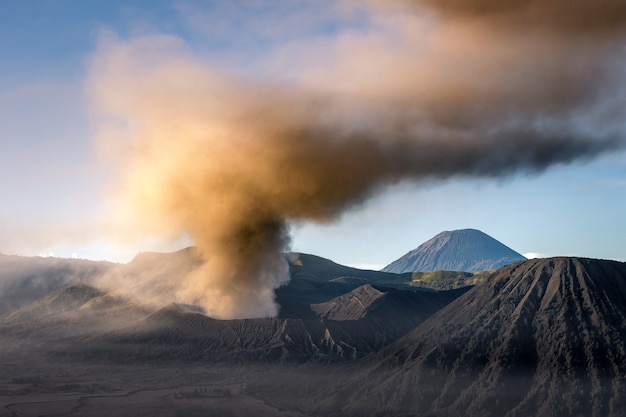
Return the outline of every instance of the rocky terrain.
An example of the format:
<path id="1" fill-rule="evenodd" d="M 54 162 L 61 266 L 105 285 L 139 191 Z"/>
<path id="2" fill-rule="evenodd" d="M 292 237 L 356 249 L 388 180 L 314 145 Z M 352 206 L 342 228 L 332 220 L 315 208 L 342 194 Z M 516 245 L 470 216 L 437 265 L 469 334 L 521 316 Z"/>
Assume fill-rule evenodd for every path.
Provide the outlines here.
<path id="1" fill-rule="evenodd" d="M 338 266 L 337 274 L 319 266 L 333 263 L 316 258 L 310 263 L 306 256 L 298 255 L 297 271 L 290 284 L 280 290 L 279 301 L 284 300 L 286 307 L 277 318 L 257 318 L 234 320 L 219 320 L 204 316 L 198 308 L 172 303 L 157 310 L 85 284 L 70 285 L 47 296 L 32 304 L 0 317 L 0 327 L 6 338 L 14 338 L 10 350 L 20 350 L 24 343 L 31 345 L 36 340 L 48 348 L 54 341 L 54 353 L 89 359 L 95 357 L 113 360 L 138 360 L 226 362 L 259 361 L 300 363 L 354 360 L 376 351 L 402 336 L 435 312 L 462 294 L 464 290 L 441 292 L 418 290 L 409 291 L 385 287 L 373 284 L 392 274 L 356 270 Z M 312 266 L 309 270 L 298 256 L 303 256 Z M 340 273 L 350 272 L 350 277 L 335 277 Z M 175 260 L 181 255 L 176 254 L 171 258 Z"/>
<path id="2" fill-rule="evenodd" d="M 431 317 L 406 336 L 372 357 L 363 371 L 337 398 L 349 398 L 342 412 L 357 414 L 375 411 L 385 415 L 447 416 L 452 415 L 483 416 L 626 416 L 626 384 L 623 378 L 626 373 L 626 267 L 625 263 L 579 258 L 553 258 L 521 262 L 503 268 Z"/>

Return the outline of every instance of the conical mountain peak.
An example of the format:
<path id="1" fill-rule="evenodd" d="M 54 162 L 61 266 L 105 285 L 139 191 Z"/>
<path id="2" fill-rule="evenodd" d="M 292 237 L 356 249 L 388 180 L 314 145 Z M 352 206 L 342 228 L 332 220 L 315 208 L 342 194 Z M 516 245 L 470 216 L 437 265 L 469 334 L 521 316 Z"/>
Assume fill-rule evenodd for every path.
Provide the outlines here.
<path id="1" fill-rule="evenodd" d="M 439 270 L 474 272 L 488 270 L 495 270 L 511 263 L 527 259 L 522 255 L 481 231 L 474 229 L 463 229 L 451 231 L 444 231 L 385 267 L 382 271 L 395 273 L 416 272 L 425 272 Z"/>

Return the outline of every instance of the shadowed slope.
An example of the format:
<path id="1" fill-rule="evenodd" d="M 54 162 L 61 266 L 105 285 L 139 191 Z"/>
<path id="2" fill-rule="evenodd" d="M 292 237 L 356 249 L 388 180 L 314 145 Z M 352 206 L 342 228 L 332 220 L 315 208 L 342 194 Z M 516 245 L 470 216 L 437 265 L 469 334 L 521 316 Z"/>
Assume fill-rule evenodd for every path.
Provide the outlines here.
<path id="1" fill-rule="evenodd" d="M 117 345 L 115 350 L 124 354 L 123 346 L 128 346 L 141 357 L 155 359 L 215 362 L 219 361 L 234 362 L 258 361 L 303 363 L 308 361 L 321 362 L 353 360 L 378 350 L 399 338 L 461 294 L 464 290 L 441 292 L 406 291 L 373 287 L 365 285 L 325 303 L 310 305 L 304 317 L 258 318 L 231 320 L 216 320 L 203 315 L 189 312 L 174 304 L 160 310 L 143 320 L 110 335 Z"/>
<path id="2" fill-rule="evenodd" d="M 357 320 L 363 318 L 371 309 L 376 307 L 385 297 L 385 293 L 368 284 L 357 288 L 348 294 L 340 296 L 326 303 L 315 304 L 311 305 L 311 309 L 321 317 L 333 320 Z"/>
<path id="3" fill-rule="evenodd" d="M 375 409 L 394 413 L 405 412 L 415 415 L 508 416 L 626 416 L 626 385 L 622 376 L 626 374 L 626 263 L 574 258 L 553 258 L 522 262 L 503 268 L 434 315 L 412 332 L 379 354 L 379 363 L 369 375 L 370 383 L 357 382 L 350 388 L 358 391 L 348 409 L 355 413 Z"/>
<path id="4" fill-rule="evenodd" d="M 198 313 L 198 308 L 173 303 L 158 310 L 151 310 L 136 304 L 133 300 L 124 299 L 89 286 L 81 285 L 66 288 L 13 313 L 0 317 L 0 332 L 7 344 L 0 352 L 10 356 L 32 354 L 41 357 L 49 354 L 76 359 L 97 359 L 139 363 L 147 361 L 173 361 L 215 363 L 249 363 L 283 362 L 294 363 L 351 361 L 377 351 L 401 337 L 434 313 L 462 294 L 464 290 L 443 292 L 423 291 L 405 291 L 365 285 L 325 303 L 304 306 L 290 317 L 229 320 L 217 320 Z"/>

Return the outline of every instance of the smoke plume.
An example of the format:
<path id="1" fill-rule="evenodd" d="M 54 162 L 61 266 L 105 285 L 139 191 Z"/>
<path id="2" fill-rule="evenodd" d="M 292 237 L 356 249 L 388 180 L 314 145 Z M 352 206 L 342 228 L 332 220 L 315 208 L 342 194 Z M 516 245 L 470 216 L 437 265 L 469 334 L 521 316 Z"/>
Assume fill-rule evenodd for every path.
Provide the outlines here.
<path id="1" fill-rule="evenodd" d="M 203 259 L 203 265 L 176 283 L 178 301 L 202 305 L 209 315 L 226 318 L 276 315 L 273 290 L 288 281 L 288 268 L 282 254 L 289 244 L 288 224 L 292 221 L 328 222 L 386 186 L 402 181 L 429 181 L 461 176 L 500 177 L 517 173 L 540 172 L 553 165 L 590 158 L 621 145 L 622 95 L 610 86 L 623 79 L 623 63 L 615 59 L 624 39 L 622 2 L 607 1 L 605 10 L 587 13 L 584 2 L 547 1 L 542 3 L 515 1 L 509 6 L 487 1 L 473 2 L 453 1 L 397 2 L 393 8 L 375 2 L 353 6 L 368 13 L 369 25 L 361 31 L 353 30 L 310 40 L 293 41 L 268 53 L 266 65 L 275 72 L 263 77 L 244 76 L 205 62 L 178 38 L 158 34 L 123 40 L 110 36 L 102 41 L 92 64 L 89 85 L 98 124 L 98 145 L 120 174 L 116 192 L 119 232 L 133 236 L 191 237 Z M 577 31 L 581 17 L 596 19 Z"/>

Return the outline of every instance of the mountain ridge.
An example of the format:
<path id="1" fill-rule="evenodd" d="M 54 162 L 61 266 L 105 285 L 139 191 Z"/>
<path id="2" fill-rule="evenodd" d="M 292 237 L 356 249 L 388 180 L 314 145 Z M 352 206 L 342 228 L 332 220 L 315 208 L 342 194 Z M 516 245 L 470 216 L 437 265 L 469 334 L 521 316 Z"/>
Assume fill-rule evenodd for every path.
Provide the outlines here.
<path id="1" fill-rule="evenodd" d="M 586 258 L 562 257 L 519 261 L 482 276 L 475 286 L 451 291 L 419 290 L 406 285 L 410 276 L 348 268 L 312 255 L 296 254 L 289 259 L 293 280 L 277 292 L 277 302 L 284 307 L 278 317 L 229 320 L 209 318 L 190 306 L 170 302 L 158 308 L 138 308 L 134 301 L 87 285 L 82 281 L 64 288 L 14 312 L 0 316 L 0 365 L 6 377 L 0 383 L 0 388 L 10 395 L 29 393 L 28 401 L 46 400 L 42 395 L 73 389 L 75 399 L 93 391 L 106 395 L 106 386 L 76 385 L 76 381 L 117 381 L 109 369 L 114 364 L 132 372 L 133 389 L 163 389 L 181 366 L 203 373 L 193 384 L 213 384 L 216 369 L 224 370 L 230 388 L 245 386 L 233 396 L 250 395 L 279 409 L 327 417 L 373 415 L 425 417 L 473 416 L 490 417 L 626 417 L 626 276 L 626 263 Z M 122 273 L 131 279 L 137 265 L 154 260 L 153 269 L 160 273 L 176 269 L 178 258 L 151 254 Z M 174 416 L 186 404 L 162 393 Z M 158 381 L 148 381 L 142 376 L 147 368 L 160 374 Z M 101 365 L 98 375 L 82 371 Z M 68 377 L 68 369 L 88 376 Z M 117 396 L 111 400 L 109 412 L 117 407 Z M 464 273 L 458 279 L 474 277 Z M 181 252 L 182 261 L 190 259 Z"/>

